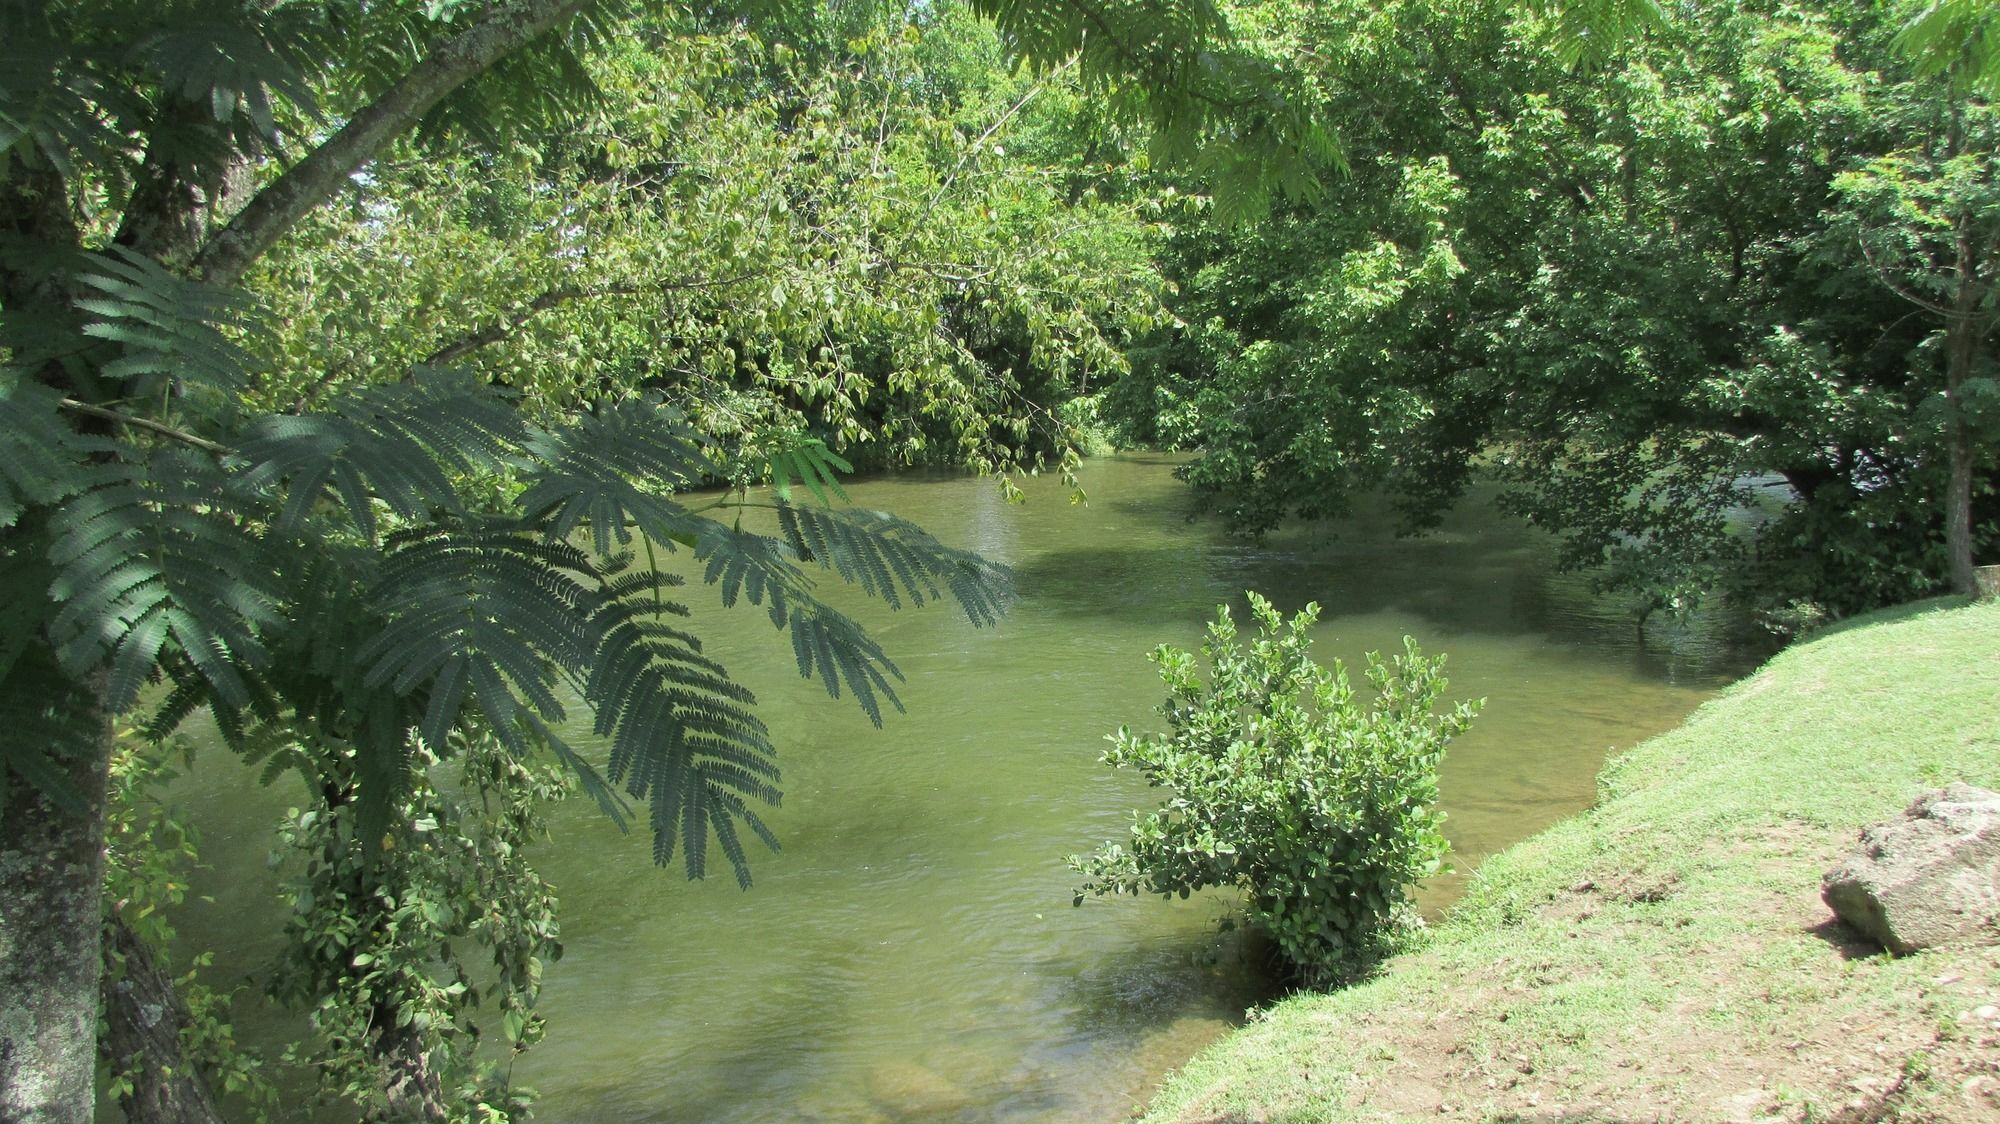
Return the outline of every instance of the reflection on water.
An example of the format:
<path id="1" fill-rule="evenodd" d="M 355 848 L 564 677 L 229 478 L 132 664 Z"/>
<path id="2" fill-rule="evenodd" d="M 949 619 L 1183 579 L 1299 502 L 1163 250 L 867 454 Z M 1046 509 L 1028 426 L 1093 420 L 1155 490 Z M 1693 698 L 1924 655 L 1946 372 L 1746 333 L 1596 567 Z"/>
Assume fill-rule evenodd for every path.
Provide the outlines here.
<path id="1" fill-rule="evenodd" d="M 1301 528 L 1249 545 L 1185 517 L 1185 495 L 1162 458 L 1119 458 L 1085 466 L 1090 505 L 1072 508 L 1055 481 L 1028 481 L 1029 504 L 1006 506 L 987 480 L 903 477 L 856 484 L 851 494 L 1015 567 L 1022 600 L 999 628 L 979 632 L 940 608 L 897 614 L 855 606 L 907 674 L 907 712 L 882 730 L 797 678 L 788 646 L 758 614 L 698 613 L 711 652 L 756 691 L 785 763 L 785 806 L 770 817 L 786 851 L 753 857 L 757 888 L 741 894 L 729 878 L 693 885 L 652 867 L 644 839 L 620 836 L 583 800 L 558 810 L 543 866 L 561 891 L 566 956 L 547 976 L 548 1041 L 515 1064 L 514 1079 L 540 1089 L 547 1120 L 1115 1120 L 1145 1100 L 1152 1085 L 1263 999 L 1260 972 L 1215 927 L 1222 899 L 1094 901 L 1073 910 L 1061 855 L 1122 834 L 1131 810 L 1158 798 L 1137 779 L 1098 766 L 1103 735 L 1121 724 L 1148 726 L 1162 690 L 1144 654 L 1161 641 L 1194 646 L 1215 606 L 1256 588 L 1285 610 L 1320 601 L 1319 655 L 1352 661 L 1413 634 L 1427 651 L 1447 651 L 1454 695 L 1487 697 L 1487 710 L 1447 760 L 1442 788 L 1460 868 L 1590 802 L 1602 755 L 1669 727 L 1740 667 L 1707 624 L 1651 627 L 1643 645 L 1623 605 L 1590 597 L 1583 581 L 1551 575 L 1545 538 L 1496 516 L 1478 495 L 1432 536 L 1397 540 L 1385 515 L 1367 511 L 1335 528 Z M 217 975 L 233 982 L 269 959 L 279 916 L 261 863 L 284 791 L 257 791 L 216 752 L 182 796 L 207 823 L 215 906 L 190 905 L 184 931 L 219 953 Z M 274 1039 L 297 1031 L 279 1017 L 249 1013 L 244 1031 Z M 1432 908 L 1456 891 L 1448 878 L 1425 890 Z"/>

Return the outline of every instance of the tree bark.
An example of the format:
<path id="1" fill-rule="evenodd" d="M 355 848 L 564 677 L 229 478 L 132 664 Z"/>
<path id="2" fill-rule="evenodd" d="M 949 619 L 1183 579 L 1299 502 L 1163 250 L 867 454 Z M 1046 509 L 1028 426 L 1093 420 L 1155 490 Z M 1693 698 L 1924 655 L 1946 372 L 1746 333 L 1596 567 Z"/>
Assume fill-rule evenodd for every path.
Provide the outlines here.
<path id="1" fill-rule="evenodd" d="M 1970 221 L 1962 215 L 1957 222 L 1955 268 L 1957 284 L 1951 315 L 1946 324 L 1947 341 L 1945 433 L 1948 459 L 1948 480 L 1945 498 L 1945 537 L 1951 590 L 1970 597 L 1978 592 L 1971 543 L 1971 505 L 1972 461 L 1971 439 L 1963 412 L 1963 385 L 1970 379 L 1979 335 L 1978 310 L 1980 287 Z"/>
<path id="2" fill-rule="evenodd" d="M 1948 479 L 1945 496 L 1945 536 L 1950 585 L 1954 594 L 1975 595 L 1977 590 L 1971 531 L 1972 456 L 1971 441 L 1963 415 L 1962 388 L 1971 371 L 1976 333 L 1971 317 L 1955 317 L 1948 328 L 1945 432 L 1948 460 Z"/>
<path id="3" fill-rule="evenodd" d="M 410 1028 L 394 1026 L 395 1010 L 384 1006 L 379 1012 L 387 1027 L 370 1047 L 383 1067 L 386 1114 L 379 1119 L 386 1124 L 444 1124 L 449 1115 L 440 1075 L 432 1064 L 423 1035 Z"/>
<path id="4" fill-rule="evenodd" d="M 207 1084 L 183 1050 L 181 1035 L 191 1020 L 185 1003 L 150 948 L 115 913 L 104 922 L 107 959 L 103 990 L 105 1033 L 103 1052 L 113 1069 L 128 1075 L 133 1087 L 119 1098 L 121 1108 L 131 1124 L 220 1124 L 221 1118 Z"/>
<path id="5" fill-rule="evenodd" d="M 201 106 L 182 99 L 168 104 L 163 111 L 164 120 L 172 126 L 156 137 L 137 174 L 114 242 L 152 256 L 172 272 L 184 269 L 202 244 L 207 232 L 204 200 L 207 194 L 172 155 L 179 134 L 200 128 L 213 114 L 205 99 Z"/>
<path id="6" fill-rule="evenodd" d="M 78 748 L 60 760 L 60 769 L 79 801 L 67 808 L 15 777 L 0 777 L 0 919 L 0 1120 L 13 1124 L 84 1124 L 92 1119 L 101 967 L 101 895 L 104 855 L 104 809 L 112 730 L 108 714 L 89 706 L 88 737 L 72 739 Z"/>
<path id="7" fill-rule="evenodd" d="M 508 55 L 535 40 L 583 8 L 589 0 L 516 0 L 499 5 L 476 25 L 438 47 L 318 147 L 258 193 L 201 249 L 193 269 L 206 282 L 231 285 L 300 219 L 325 202 L 347 178 L 408 129 L 443 98 Z"/>

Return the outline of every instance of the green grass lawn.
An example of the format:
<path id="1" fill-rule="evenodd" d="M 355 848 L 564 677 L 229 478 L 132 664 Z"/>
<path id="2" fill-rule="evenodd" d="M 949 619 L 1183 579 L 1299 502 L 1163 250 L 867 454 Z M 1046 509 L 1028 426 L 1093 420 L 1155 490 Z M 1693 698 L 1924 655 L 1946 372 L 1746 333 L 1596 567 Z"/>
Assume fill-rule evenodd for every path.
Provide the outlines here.
<path id="1" fill-rule="evenodd" d="M 1474 1119 L 1479 1120 L 2000 1120 L 2000 957 L 1991 944 L 1890 960 L 1834 924 L 1818 895 L 1820 875 L 1851 848 L 1858 828 L 1897 815 L 1919 791 L 1953 780 L 2000 788 L 2000 605 L 1937 600 L 1856 620 L 1785 651 L 1673 730 L 1618 757 L 1602 776 L 1600 806 L 1488 860 L 1461 905 L 1419 948 L 1394 960 L 1373 980 L 1333 995 L 1300 996 L 1279 1004 L 1177 1073 L 1156 1097 L 1152 1120 Z"/>

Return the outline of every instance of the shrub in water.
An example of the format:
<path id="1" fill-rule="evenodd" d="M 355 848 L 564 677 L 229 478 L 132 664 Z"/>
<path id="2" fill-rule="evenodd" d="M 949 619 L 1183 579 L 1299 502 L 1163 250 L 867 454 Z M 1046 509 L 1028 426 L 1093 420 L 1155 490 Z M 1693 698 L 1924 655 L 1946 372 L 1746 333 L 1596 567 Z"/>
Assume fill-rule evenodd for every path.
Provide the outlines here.
<path id="1" fill-rule="evenodd" d="M 1441 867 L 1445 849 L 1436 773 L 1447 743 L 1467 728 L 1479 704 L 1466 702 L 1440 714 L 1435 707 L 1446 685 L 1440 657 L 1426 659 L 1406 636 L 1404 654 L 1386 660 L 1370 652 L 1366 676 L 1376 692 L 1372 702 L 1359 701 L 1339 660 L 1326 670 L 1310 660 L 1308 631 L 1319 611 L 1313 603 L 1288 621 L 1254 592 L 1248 597 L 1260 634 L 1242 645 L 1226 606 L 1219 611 L 1200 653 L 1210 666 L 1206 683 L 1194 654 L 1163 645 L 1151 654 L 1171 692 L 1162 709 L 1170 728 L 1164 735 L 1136 736 L 1121 727 L 1102 759 L 1111 766 L 1136 768 L 1172 795 L 1157 809 L 1134 819 L 1128 844 L 1109 843 L 1089 857 L 1070 855 L 1067 863 L 1086 879 L 1076 893 L 1077 905 L 1088 895 L 1150 892 L 1185 898 L 1199 888 L 1235 885 L 1245 892 L 1247 921 L 1273 938 L 1304 987 L 1326 987 L 1354 977 L 1380 956 L 1408 913 L 1408 888 Z"/>

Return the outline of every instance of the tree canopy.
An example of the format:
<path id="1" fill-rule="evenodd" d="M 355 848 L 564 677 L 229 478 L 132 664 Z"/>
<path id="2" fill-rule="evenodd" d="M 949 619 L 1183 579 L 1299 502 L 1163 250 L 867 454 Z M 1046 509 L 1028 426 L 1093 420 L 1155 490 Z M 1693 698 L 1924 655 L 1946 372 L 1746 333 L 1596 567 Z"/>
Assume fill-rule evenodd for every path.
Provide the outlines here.
<path id="1" fill-rule="evenodd" d="M 1287 515 L 1338 515 L 1358 488 L 1388 488 L 1415 529 L 1426 525 L 1480 473 L 1500 478 L 1512 509 L 1561 536 L 1568 559 L 1666 606 L 1729 588 L 1767 606 L 1798 600 L 1842 612 L 1917 595 L 1943 584 L 1951 536 L 1957 562 L 1994 549 L 1990 339 L 1995 238 L 1982 196 L 1992 181 L 1991 109 L 1943 76 L 1925 77 L 1893 47 L 1900 23 L 1880 6 L 1770 7 L 1699 5 L 1604 58 L 1575 63 L 1545 17 L 1493 4 L 1387 4 L 1293 8 L 1274 33 L 1312 44 L 1352 172 L 1327 184 L 1330 205 L 1247 226 L 1184 224 L 1167 254 L 1180 326 L 1156 338 L 1110 401 L 1134 437 L 1201 448 L 1187 476 L 1210 505 L 1253 532 Z"/>

